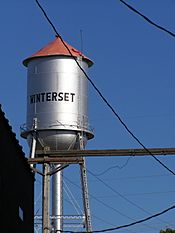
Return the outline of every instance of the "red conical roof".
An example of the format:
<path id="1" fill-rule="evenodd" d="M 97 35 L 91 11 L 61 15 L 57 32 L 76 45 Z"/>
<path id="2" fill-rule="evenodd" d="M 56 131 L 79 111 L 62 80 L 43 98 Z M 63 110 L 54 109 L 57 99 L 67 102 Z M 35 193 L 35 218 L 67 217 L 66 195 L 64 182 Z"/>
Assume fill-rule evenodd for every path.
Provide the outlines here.
<path id="1" fill-rule="evenodd" d="M 26 67 L 27 66 L 29 61 L 36 58 L 51 56 L 67 56 L 71 57 L 71 55 L 59 37 L 56 37 L 56 39 L 38 51 L 29 57 L 24 60 L 23 63 Z M 79 51 L 70 45 L 65 42 L 64 42 L 67 46 L 71 52 L 74 57 L 80 57 L 80 56 L 85 60 L 87 61 L 89 66 L 91 66 L 93 63 L 89 58 L 85 56 Z"/>

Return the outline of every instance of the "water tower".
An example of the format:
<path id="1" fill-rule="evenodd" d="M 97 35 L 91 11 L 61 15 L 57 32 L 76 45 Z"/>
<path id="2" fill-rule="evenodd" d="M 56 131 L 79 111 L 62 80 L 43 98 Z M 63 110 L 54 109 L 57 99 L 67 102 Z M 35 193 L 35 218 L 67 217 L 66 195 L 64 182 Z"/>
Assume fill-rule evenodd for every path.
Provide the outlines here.
<path id="1" fill-rule="evenodd" d="M 27 118 L 25 126 L 22 131 L 21 136 L 27 140 L 31 150 L 30 155 L 31 157 L 35 157 L 36 151 L 47 149 L 47 151 L 70 150 L 84 149 L 87 141 L 95 136 L 89 126 L 87 108 L 88 80 L 75 62 L 75 58 L 86 73 L 89 67 L 93 65 L 92 61 L 82 53 L 65 42 L 71 53 L 71 55 L 59 37 L 56 37 L 56 39 L 23 61 L 23 63 L 27 68 L 28 73 L 27 80 Z M 62 230 L 62 222 L 61 218 L 62 214 L 62 172 L 58 172 L 53 176 L 52 189 L 52 215 L 59 217 L 54 222 L 54 230 Z M 85 194 L 84 198 L 87 223 L 87 230 L 91 231 L 91 223 L 89 222 L 90 214 L 86 207 L 90 204 L 88 204 L 87 190 L 84 190 Z M 87 187 L 86 180 L 87 182 L 85 163 L 82 172 L 84 187 Z M 60 167 L 57 163 L 56 167 Z"/>

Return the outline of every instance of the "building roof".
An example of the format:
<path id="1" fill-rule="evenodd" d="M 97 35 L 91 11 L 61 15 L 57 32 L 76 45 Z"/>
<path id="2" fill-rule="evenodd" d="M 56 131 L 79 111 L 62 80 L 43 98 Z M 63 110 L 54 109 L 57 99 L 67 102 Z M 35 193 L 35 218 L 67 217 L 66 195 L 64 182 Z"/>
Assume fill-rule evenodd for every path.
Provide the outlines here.
<path id="1" fill-rule="evenodd" d="M 93 64 L 93 62 L 87 57 L 78 50 L 73 47 L 64 41 L 64 43 L 62 41 L 60 38 L 61 37 L 56 37 L 56 39 L 48 44 L 32 55 L 24 60 L 23 63 L 26 67 L 27 66 L 29 61 L 36 58 L 52 56 L 64 56 L 73 57 L 71 56 L 77 57 L 81 57 L 87 62 L 89 66 L 92 66 Z M 66 46 L 69 48 L 70 52 L 68 50 L 66 47 Z M 65 43 L 65 45 L 63 44 Z M 71 51 L 71 55 L 70 53 Z"/>
<path id="2" fill-rule="evenodd" d="M 16 148 L 16 149 L 18 152 L 18 154 L 20 158 L 24 163 L 24 167 L 25 165 L 26 167 L 33 177 L 34 179 L 34 176 L 30 167 L 30 166 L 27 161 L 27 158 L 26 158 L 21 145 L 20 146 L 18 139 L 17 141 L 16 135 L 12 130 L 12 128 L 9 123 L 9 122 L 5 116 L 5 114 L 2 110 L 2 107 L 0 103 L 0 116 L 1 124 L 3 124 L 10 136 L 11 140 L 14 144 Z"/>

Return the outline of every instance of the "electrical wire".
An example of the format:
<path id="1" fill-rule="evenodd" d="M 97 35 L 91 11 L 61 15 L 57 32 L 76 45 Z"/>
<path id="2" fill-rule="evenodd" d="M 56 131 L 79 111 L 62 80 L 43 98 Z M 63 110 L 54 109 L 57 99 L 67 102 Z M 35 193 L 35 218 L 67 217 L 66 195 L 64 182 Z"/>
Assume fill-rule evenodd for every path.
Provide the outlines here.
<path id="1" fill-rule="evenodd" d="M 101 218 L 94 215 L 92 215 L 93 217 L 102 222 L 112 226 L 114 227 L 117 226 L 113 224 L 108 222 L 108 221 L 105 220 Z M 130 229 L 128 230 L 129 229 L 124 230 L 130 233 L 136 233 L 136 232 Z"/>
<path id="2" fill-rule="evenodd" d="M 128 127 L 123 121 L 112 106 L 103 95 L 101 92 L 92 81 L 86 73 L 82 68 L 76 59 L 72 54 L 70 50 L 63 40 L 62 38 L 57 31 L 55 27 L 52 23 L 48 17 L 46 13 L 42 7 L 39 3 L 38 0 L 36 0 L 37 3 L 40 8 L 51 26 L 56 33 L 56 34 L 60 39 L 70 54 L 72 58 L 73 58 L 80 69 L 84 74 L 88 80 L 100 96 L 102 99 L 114 114 L 127 131 L 152 157 L 161 165 L 171 173 L 174 175 L 175 175 L 175 173 L 170 169 L 149 151 L 136 136 L 132 133 Z M 139 223 L 150 220 L 151 218 L 156 217 L 165 213 L 170 210 L 175 208 L 175 206 L 173 206 L 159 213 L 146 218 L 132 223 L 126 225 L 120 226 L 114 228 L 110 228 L 97 231 L 93 231 L 94 233 L 97 232 L 102 232 L 111 231 L 119 229 L 126 227 L 132 226 Z M 175 37 L 175 35 L 162 27 L 158 25 L 157 25 L 151 21 L 146 17 L 135 10 L 135 12 L 142 16 L 145 19 L 150 23 L 162 30 L 166 31 L 166 32 Z M 127 4 L 122 0 L 119 0 L 131 9 L 134 10 L 134 8 L 133 8 Z M 59 232 L 71 232 L 69 231 L 60 231 L 59 229 Z"/>
<path id="3" fill-rule="evenodd" d="M 93 195 L 91 194 L 89 194 L 90 197 L 95 200 L 102 205 L 111 210 L 117 213 L 121 216 L 126 218 L 132 221 L 136 221 L 134 218 L 130 217 L 127 215 L 121 212 L 112 206 L 109 205 L 99 199 Z M 76 187 L 80 189 L 81 189 L 80 186 L 79 186 L 69 179 L 70 178 L 64 177 L 68 182 L 72 184 Z M 149 225 L 143 224 L 146 227 L 150 229 L 156 230 L 157 231 L 158 229 Z"/>
<path id="4" fill-rule="evenodd" d="M 102 180 L 91 172 L 92 171 L 87 170 L 88 174 L 89 173 L 102 183 L 108 188 L 116 194 L 120 196 L 123 199 L 132 205 L 139 209 L 145 213 L 149 215 L 151 215 L 151 213 L 147 211 L 143 208 L 131 201 L 127 198 L 112 187 L 111 186 L 107 184 Z M 133 221 L 134 221 L 136 220 L 132 218 L 125 214 L 124 214 L 113 207 L 107 204 L 100 200 L 96 197 L 91 194 L 88 195 L 91 197 L 99 203 L 101 204 L 107 208 L 111 209 L 112 210 L 120 215 Z M 80 189 L 82 189 L 79 186 L 66 177 L 65 178 L 67 181 Z M 161 222 L 169 225 L 173 225 L 168 222 L 161 219 L 157 219 Z M 155 228 L 146 225 L 146 227 L 148 227 L 155 230 Z M 158 230 L 157 228 L 156 230 Z"/>
<path id="5" fill-rule="evenodd" d="M 148 179 L 152 179 L 152 178 L 156 179 L 160 177 L 165 177 L 169 176 L 167 177 L 171 176 L 169 174 L 163 175 L 155 174 L 155 175 L 139 176 L 128 176 L 124 177 L 126 176 L 122 177 L 124 176 L 119 177 L 121 176 L 108 178 L 103 178 L 103 180 L 108 181 L 123 180 L 133 180 Z M 93 179 L 88 179 L 92 182 L 97 182 Z M 98 174 L 97 175 L 98 177 Z"/>
<path id="6" fill-rule="evenodd" d="M 170 211 L 171 210 L 175 209 L 175 206 L 172 206 L 166 209 L 161 212 L 155 214 L 146 218 L 142 219 L 139 220 L 131 223 L 119 226 L 113 227 L 115 228 L 109 228 L 100 230 L 96 230 L 88 233 L 100 233 L 104 232 L 117 230 L 130 227 L 136 225 L 147 221 L 159 216 L 164 214 Z M 84 232 L 80 231 L 82 232 L 68 231 L 56 230 L 55 233 L 57 232 L 70 233 L 87 233 L 89 232 L 85 232 L 84 230 Z"/>
<path id="7" fill-rule="evenodd" d="M 161 212 L 155 214 L 143 219 L 136 221 L 132 222 L 132 223 L 119 226 L 113 228 L 109 228 L 105 229 L 92 231 L 91 233 L 98 233 L 103 232 L 112 231 L 125 228 L 130 227 L 134 225 L 139 224 L 145 222 L 149 220 L 157 217 L 164 214 L 173 209 L 175 209 L 175 205 L 173 206 L 172 206 L 166 209 Z M 95 197 L 92 195 L 90 195 L 91 197 L 97 201 L 105 206 L 110 208 L 111 209 L 117 211 L 115 212 L 122 214 L 119 211 L 112 207 L 111 207 L 108 205 L 99 200 Z M 57 232 L 74 233 L 87 233 L 89 232 L 81 231 L 82 232 L 76 231 L 68 231 L 56 230 L 55 233 Z M 68 181 L 80 189 L 80 187 L 78 185 L 71 181 L 69 179 L 65 177 Z M 122 215 L 124 216 L 132 220 L 133 220 L 133 219 L 123 214 Z M 150 225 L 149 227 L 151 227 Z"/>
<path id="8" fill-rule="evenodd" d="M 38 1 L 39 0 L 35 0 L 38 6 L 41 10 L 49 23 L 53 29 L 56 34 L 56 36 L 60 38 L 61 41 L 69 53 L 72 58 L 73 58 L 77 65 L 83 73 L 95 90 L 99 95 L 104 102 L 106 104 L 126 130 L 135 140 L 138 144 L 144 148 L 146 152 L 150 155 L 162 166 L 172 174 L 175 175 L 175 172 L 173 171 L 169 168 L 155 156 L 149 151 L 139 139 L 135 136 L 122 119 L 116 111 L 108 101 L 103 95 L 102 93 L 97 87 L 94 83 L 86 73 L 82 67 L 80 65 L 76 59 L 73 55 L 69 48 L 62 38 L 60 34 L 58 32 L 56 28 L 51 21 L 47 15 L 45 11 L 41 5 Z M 124 3 L 122 0 L 119 1 L 121 1 Z"/>
<path id="9" fill-rule="evenodd" d="M 151 213 L 150 212 L 146 210 L 142 207 L 132 201 L 119 192 L 108 184 L 94 174 L 94 173 L 87 169 L 87 172 L 91 174 L 93 176 L 98 180 L 109 189 L 119 196 L 127 202 L 129 203 L 140 210 L 147 214 L 151 215 Z M 171 225 L 169 222 L 159 219 L 159 221 L 164 223 L 167 224 Z"/>
<path id="10" fill-rule="evenodd" d="M 110 167 L 109 167 L 103 171 L 99 173 L 96 173 L 95 176 L 101 176 L 113 169 L 117 168 L 121 170 L 122 169 L 127 166 L 130 160 L 130 159 L 134 157 L 134 155 L 133 155 L 131 156 L 130 156 L 122 166 L 117 165 L 117 164 Z"/>
<path id="11" fill-rule="evenodd" d="M 97 215 L 91 214 L 93 218 L 94 218 L 102 222 L 112 226 L 115 227 L 116 225 L 110 222 L 108 222 L 105 218 L 105 220 L 102 218 L 95 216 Z M 131 233 L 136 233 L 136 232 L 130 229 L 128 230 L 129 229 L 124 230 Z M 146 225 L 146 224 L 145 223 L 145 225 Z"/>
<path id="12" fill-rule="evenodd" d="M 109 209 L 112 210 L 122 216 L 131 220 L 136 220 L 124 214 L 113 207 L 98 199 L 98 198 L 91 194 L 88 195 L 91 197 L 92 197 L 92 199 L 96 200 L 96 201 L 104 206 Z M 68 178 L 66 177 L 64 177 L 68 182 L 72 184 L 76 187 L 80 189 L 81 189 L 80 186 L 79 186 Z"/>
<path id="13" fill-rule="evenodd" d="M 161 26 L 157 24 L 151 20 L 146 16 L 141 13 L 130 5 L 124 1 L 123 0 L 119 0 L 119 1 L 129 8 L 131 10 L 140 16 L 149 23 L 159 29 L 165 32 L 174 37 L 175 37 L 175 34 L 172 32 Z"/>
<path id="14" fill-rule="evenodd" d="M 141 193 L 143 192 L 137 193 L 127 193 L 123 195 L 125 196 L 143 196 L 158 195 L 173 194 L 175 193 L 175 190 L 168 190 L 170 191 L 155 192 L 145 192 Z M 108 198 L 116 198 L 116 196 L 112 195 L 101 195 L 97 197 L 100 198 L 105 199 Z"/>
<path id="15" fill-rule="evenodd" d="M 92 172 L 91 171 L 87 169 L 87 172 L 97 179 L 99 181 L 105 186 L 113 192 L 119 196 L 127 202 L 130 203 L 130 204 L 138 209 L 139 209 L 147 214 L 151 214 L 143 208 L 138 205 L 127 198 L 115 189 L 101 179 Z"/>

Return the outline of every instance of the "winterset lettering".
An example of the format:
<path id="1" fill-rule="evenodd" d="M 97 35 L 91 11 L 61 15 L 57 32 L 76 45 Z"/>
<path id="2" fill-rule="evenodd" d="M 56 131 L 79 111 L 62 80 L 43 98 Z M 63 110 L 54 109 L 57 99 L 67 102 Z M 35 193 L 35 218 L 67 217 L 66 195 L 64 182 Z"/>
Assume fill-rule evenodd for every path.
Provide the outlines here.
<path id="1" fill-rule="evenodd" d="M 39 93 L 31 95 L 30 96 L 30 104 L 43 102 L 56 101 L 65 101 L 74 102 L 75 98 L 75 93 L 63 92 L 42 92 L 44 93 Z"/>

